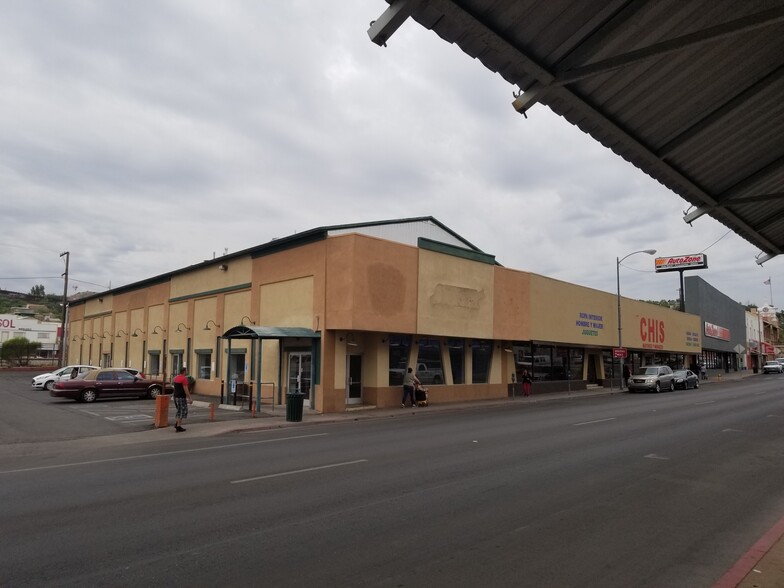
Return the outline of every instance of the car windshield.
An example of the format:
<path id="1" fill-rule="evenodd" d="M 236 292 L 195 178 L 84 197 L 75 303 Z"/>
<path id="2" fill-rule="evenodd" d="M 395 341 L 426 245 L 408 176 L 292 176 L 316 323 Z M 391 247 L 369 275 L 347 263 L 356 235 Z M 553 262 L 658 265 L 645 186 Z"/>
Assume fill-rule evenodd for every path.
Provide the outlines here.
<path id="1" fill-rule="evenodd" d="M 658 375 L 659 371 L 659 367 L 648 367 L 646 368 L 642 368 L 638 371 L 637 375 Z"/>
<path id="2" fill-rule="evenodd" d="M 687 375 L 687 371 L 685 370 L 679 370 L 673 372 L 675 376 L 680 377 L 684 377 Z"/>

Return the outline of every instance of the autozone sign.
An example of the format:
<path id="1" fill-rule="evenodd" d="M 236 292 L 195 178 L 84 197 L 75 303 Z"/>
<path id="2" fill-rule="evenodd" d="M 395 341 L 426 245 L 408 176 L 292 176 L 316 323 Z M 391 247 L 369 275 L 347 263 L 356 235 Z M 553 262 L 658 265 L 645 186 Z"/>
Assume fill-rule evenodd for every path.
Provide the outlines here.
<path id="1" fill-rule="evenodd" d="M 708 268 L 707 257 L 703 252 L 698 254 L 673 256 L 669 257 L 660 257 L 655 259 L 655 271 L 660 272 L 675 271 L 687 269 L 704 269 Z"/>

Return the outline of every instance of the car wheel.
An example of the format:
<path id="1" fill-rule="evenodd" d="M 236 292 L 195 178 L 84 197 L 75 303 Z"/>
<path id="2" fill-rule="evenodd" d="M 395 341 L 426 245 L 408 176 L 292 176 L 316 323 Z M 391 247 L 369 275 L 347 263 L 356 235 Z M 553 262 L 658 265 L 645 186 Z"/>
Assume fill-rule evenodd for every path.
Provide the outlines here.
<path id="1" fill-rule="evenodd" d="M 661 391 L 661 386 L 659 381 L 658 380 L 655 384 L 655 392 L 658 393 Z"/>
<path id="2" fill-rule="evenodd" d="M 81 392 L 80 397 L 80 401 L 88 403 L 96 401 L 97 395 L 96 390 L 91 389 L 86 389 Z"/>
<path id="3" fill-rule="evenodd" d="M 694 387 L 695 389 L 699 388 L 699 380 L 695 380 Z"/>
<path id="4" fill-rule="evenodd" d="M 52 380 L 45 382 L 44 388 L 48 391 L 52 391 L 54 388 L 54 381 Z"/>
<path id="5" fill-rule="evenodd" d="M 153 385 L 149 388 L 147 394 L 148 398 L 153 399 L 157 398 L 161 391 L 161 387 Z"/>

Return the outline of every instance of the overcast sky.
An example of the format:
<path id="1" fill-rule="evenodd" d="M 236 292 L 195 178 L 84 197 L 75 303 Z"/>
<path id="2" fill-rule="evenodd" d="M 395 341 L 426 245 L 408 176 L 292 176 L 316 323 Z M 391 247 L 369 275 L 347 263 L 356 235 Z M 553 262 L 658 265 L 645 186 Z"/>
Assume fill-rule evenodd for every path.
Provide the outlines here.
<path id="1" fill-rule="evenodd" d="M 383 0 L 320 0 L 195 2 L 191 0 L 6 0 L 0 22 L 0 176 L 2 216 L 0 288 L 25 292 L 42 283 L 48 293 L 63 293 L 64 250 L 70 252 L 71 293 L 117 287 L 319 226 L 431 215 L 504 265 L 611 292 L 616 289 L 616 258 L 639 249 L 656 248 L 659 256 L 706 252 L 710 268 L 696 273 L 737 302 L 770 304 L 771 289 L 762 283 L 771 276 L 773 303 L 782 307 L 784 284 L 779 258 L 757 267 L 757 249 L 708 216 L 688 226 L 682 220 L 686 202 L 539 104 L 524 118 L 511 107 L 513 87 L 459 50 L 409 19 L 381 49 L 369 40 L 366 29 L 388 6 Z M 678 273 L 654 274 L 652 257 L 638 253 L 621 265 L 622 294 L 643 299 L 677 299 Z"/>

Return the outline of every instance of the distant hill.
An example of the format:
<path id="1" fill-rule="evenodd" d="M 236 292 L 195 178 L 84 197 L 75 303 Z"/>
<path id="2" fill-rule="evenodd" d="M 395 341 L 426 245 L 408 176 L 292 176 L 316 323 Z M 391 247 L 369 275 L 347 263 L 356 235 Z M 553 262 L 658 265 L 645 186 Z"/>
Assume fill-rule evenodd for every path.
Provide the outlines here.
<path id="1" fill-rule="evenodd" d="M 29 311 L 22 313 L 27 315 L 42 319 L 48 316 L 50 319 L 60 319 L 62 316 L 62 297 L 57 295 L 47 294 L 40 296 L 4 290 L 0 290 L 0 314 L 12 314 L 22 308 L 27 308 Z"/>

